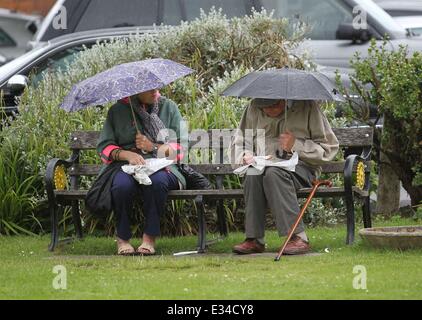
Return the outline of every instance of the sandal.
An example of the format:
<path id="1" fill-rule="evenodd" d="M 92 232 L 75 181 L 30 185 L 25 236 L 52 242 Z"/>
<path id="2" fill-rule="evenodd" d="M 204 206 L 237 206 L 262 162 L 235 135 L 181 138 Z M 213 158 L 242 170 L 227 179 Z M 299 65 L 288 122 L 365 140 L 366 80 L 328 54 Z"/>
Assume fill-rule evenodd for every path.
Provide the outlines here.
<path id="1" fill-rule="evenodd" d="M 137 254 L 138 253 L 145 256 L 151 256 L 156 254 L 154 247 L 150 244 L 144 242 L 137 250 Z"/>
<path id="2" fill-rule="evenodd" d="M 137 253 L 131 245 L 127 243 L 127 244 L 118 245 L 118 253 L 116 254 L 123 256 L 129 256 L 136 255 Z"/>

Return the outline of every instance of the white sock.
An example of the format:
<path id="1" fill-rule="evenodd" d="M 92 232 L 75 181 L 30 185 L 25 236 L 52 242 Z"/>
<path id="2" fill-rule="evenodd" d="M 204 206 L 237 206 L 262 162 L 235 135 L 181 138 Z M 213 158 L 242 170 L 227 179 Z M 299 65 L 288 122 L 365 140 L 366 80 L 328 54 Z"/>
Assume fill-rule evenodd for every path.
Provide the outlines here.
<path id="1" fill-rule="evenodd" d="M 305 232 L 304 231 L 296 234 L 298 236 L 303 240 L 307 242 L 308 242 L 308 238 Z"/>

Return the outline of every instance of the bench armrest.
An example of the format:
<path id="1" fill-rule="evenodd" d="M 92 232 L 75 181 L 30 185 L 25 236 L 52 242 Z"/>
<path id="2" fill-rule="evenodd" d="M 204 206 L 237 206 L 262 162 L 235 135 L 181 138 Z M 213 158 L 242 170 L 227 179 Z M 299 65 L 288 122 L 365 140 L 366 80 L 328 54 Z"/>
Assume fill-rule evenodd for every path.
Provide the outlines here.
<path id="1" fill-rule="evenodd" d="M 53 158 L 48 162 L 44 179 L 46 188 L 47 194 L 49 201 L 54 201 L 55 197 L 54 195 L 55 185 L 55 172 L 57 167 L 59 166 L 63 166 L 66 168 L 73 166 L 76 160 L 76 158 L 71 158 L 67 160 L 65 160 L 57 158 Z"/>
<path id="2" fill-rule="evenodd" d="M 348 156 L 346 159 L 344 167 L 344 185 L 345 191 L 347 194 L 351 194 L 352 192 L 353 183 L 352 179 L 353 173 L 353 169 L 356 163 L 360 161 L 366 162 L 366 161 L 370 160 L 371 154 L 371 148 L 368 148 L 363 151 L 361 155 L 353 154 Z M 369 191 L 369 175 L 365 177 L 365 182 L 363 190 Z"/>

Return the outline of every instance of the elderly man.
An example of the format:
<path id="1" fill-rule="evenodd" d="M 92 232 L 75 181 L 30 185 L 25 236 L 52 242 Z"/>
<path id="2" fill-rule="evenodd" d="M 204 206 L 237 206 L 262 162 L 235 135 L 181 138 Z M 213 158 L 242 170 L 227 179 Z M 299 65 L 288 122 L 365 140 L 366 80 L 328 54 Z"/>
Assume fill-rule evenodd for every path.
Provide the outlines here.
<path id="1" fill-rule="evenodd" d="M 315 101 L 289 101 L 286 106 L 285 100 L 259 99 L 254 99 L 244 113 L 230 149 L 231 156 L 236 164 L 252 164 L 255 155 L 268 155 L 287 158 L 295 151 L 299 156 L 299 161 L 294 173 L 281 168 L 269 167 L 260 175 L 247 175 L 244 182 L 245 210 L 245 225 L 246 241 L 233 247 L 233 252 L 240 254 L 262 253 L 265 249 L 264 235 L 265 231 L 265 215 L 269 207 L 274 216 L 279 236 L 285 236 L 294 222 L 300 210 L 296 193 L 297 188 L 312 187 L 312 181 L 318 177 L 321 171 L 320 165 L 325 161 L 329 161 L 334 158 L 339 148 L 338 142 L 326 118 Z M 303 222 L 300 223 L 285 250 L 285 254 L 302 254 L 310 251 L 309 241 L 305 232 Z M 263 129 L 265 138 L 262 144 L 259 139 L 259 129 Z M 246 129 L 252 130 L 252 139 L 245 138 Z"/>

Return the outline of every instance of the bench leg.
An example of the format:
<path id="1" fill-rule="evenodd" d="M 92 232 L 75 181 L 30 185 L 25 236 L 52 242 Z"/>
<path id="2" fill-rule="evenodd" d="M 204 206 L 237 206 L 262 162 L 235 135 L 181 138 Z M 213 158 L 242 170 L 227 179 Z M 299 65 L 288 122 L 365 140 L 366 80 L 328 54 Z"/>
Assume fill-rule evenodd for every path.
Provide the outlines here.
<path id="1" fill-rule="evenodd" d="M 198 253 L 204 253 L 206 248 L 206 231 L 205 214 L 205 210 L 202 196 L 197 196 L 195 199 L 195 204 L 197 209 L 198 215 L 198 246 Z"/>
<path id="2" fill-rule="evenodd" d="M 363 220 L 365 229 L 366 228 L 371 228 L 372 226 L 371 218 L 370 203 L 370 197 L 365 197 L 363 200 L 362 210 L 363 214 Z"/>
<path id="3" fill-rule="evenodd" d="M 224 201 L 225 200 L 221 199 L 217 201 L 217 211 L 218 225 L 219 231 L 221 236 L 227 236 L 228 234 L 226 219 L 226 218 L 224 210 Z M 216 185 L 217 189 L 223 189 L 223 176 L 220 175 L 216 177 Z"/>
<path id="4" fill-rule="evenodd" d="M 226 216 L 224 210 L 224 200 L 218 200 L 217 207 L 217 212 L 218 224 L 220 235 L 226 237 L 228 234 L 228 230 L 226 220 Z"/>
<path id="5" fill-rule="evenodd" d="M 347 219 L 347 229 L 346 244 L 349 245 L 353 244 L 354 240 L 355 224 L 355 216 L 354 207 L 353 194 L 346 194 L 345 197 L 346 206 L 347 212 L 346 211 Z"/>
<path id="6" fill-rule="evenodd" d="M 76 235 L 78 239 L 82 239 L 83 238 L 83 234 L 81 221 L 79 207 L 79 202 L 77 201 L 72 201 L 72 217 L 76 232 Z"/>
<path id="7" fill-rule="evenodd" d="M 57 205 L 55 204 L 50 203 L 49 206 L 50 215 L 51 221 L 51 241 L 48 248 L 49 251 L 54 251 L 57 246 L 59 241 L 58 220 L 58 211 L 59 209 Z"/>

